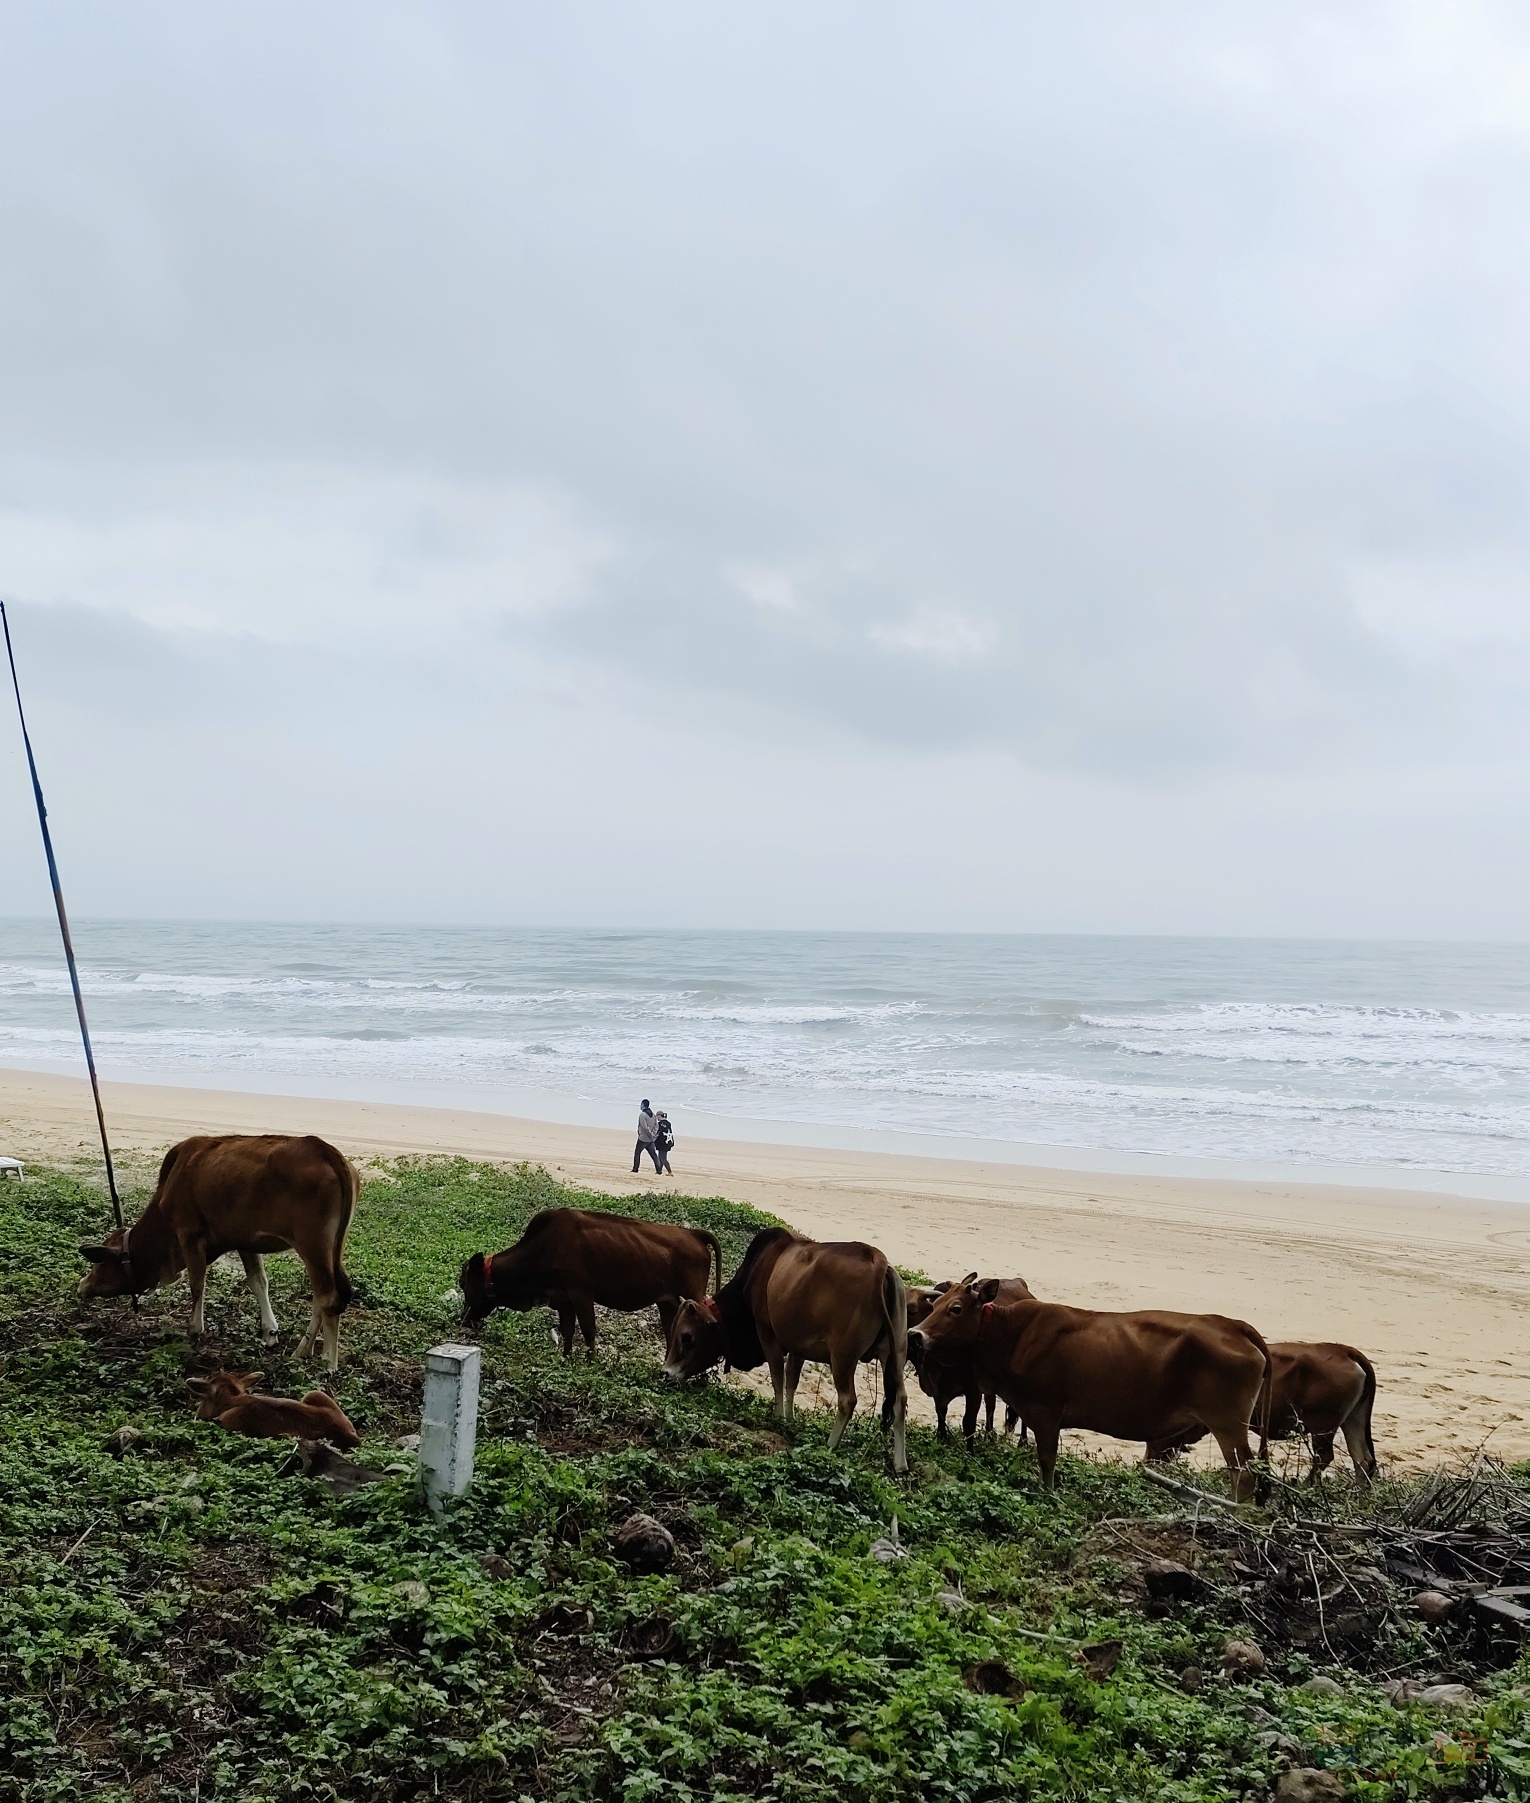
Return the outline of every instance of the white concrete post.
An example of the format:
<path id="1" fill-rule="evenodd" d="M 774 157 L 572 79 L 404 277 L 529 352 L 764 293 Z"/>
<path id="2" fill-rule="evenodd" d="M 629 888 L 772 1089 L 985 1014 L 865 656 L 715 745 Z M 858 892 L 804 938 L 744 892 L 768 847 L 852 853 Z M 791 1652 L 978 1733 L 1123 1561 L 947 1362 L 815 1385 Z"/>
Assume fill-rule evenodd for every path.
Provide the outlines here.
<path id="1" fill-rule="evenodd" d="M 424 1495 L 433 1512 L 440 1513 L 445 1498 L 463 1495 L 470 1488 L 473 1476 L 480 1374 L 480 1352 L 478 1347 L 447 1343 L 431 1348 L 424 1357 L 425 1378 L 419 1454 Z"/>

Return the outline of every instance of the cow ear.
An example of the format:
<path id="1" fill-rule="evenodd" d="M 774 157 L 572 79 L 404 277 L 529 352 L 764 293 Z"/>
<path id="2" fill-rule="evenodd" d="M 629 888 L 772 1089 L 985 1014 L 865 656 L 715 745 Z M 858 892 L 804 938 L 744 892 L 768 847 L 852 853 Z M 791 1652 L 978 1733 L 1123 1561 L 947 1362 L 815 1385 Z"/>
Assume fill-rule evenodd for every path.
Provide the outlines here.
<path id="1" fill-rule="evenodd" d="M 475 1252 L 469 1259 L 464 1267 L 464 1275 L 471 1275 L 481 1280 L 483 1276 L 485 1260 L 483 1252 Z"/>
<path id="2" fill-rule="evenodd" d="M 975 1292 L 983 1301 L 994 1301 L 997 1296 L 999 1280 L 995 1278 L 982 1279 L 975 1287 Z"/>
<path id="3" fill-rule="evenodd" d="M 82 1256 L 91 1264 L 111 1263 L 121 1265 L 121 1254 L 110 1246 L 81 1244 L 79 1250 Z"/>
<path id="4" fill-rule="evenodd" d="M 261 1381 L 264 1376 L 263 1371 L 257 1370 L 240 1374 L 236 1380 L 240 1385 L 247 1388 Z"/>
<path id="5" fill-rule="evenodd" d="M 979 1274 L 975 1271 L 966 1276 L 962 1281 L 961 1287 L 969 1289 L 973 1289 L 977 1282 Z"/>
<path id="6" fill-rule="evenodd" d="M 194 1394 L 199 1396 L 209 1394 L 211 1387 L 209 1382 L 206 1378 L 194 1377 L 185 1380 L 185 1387 Z"/>

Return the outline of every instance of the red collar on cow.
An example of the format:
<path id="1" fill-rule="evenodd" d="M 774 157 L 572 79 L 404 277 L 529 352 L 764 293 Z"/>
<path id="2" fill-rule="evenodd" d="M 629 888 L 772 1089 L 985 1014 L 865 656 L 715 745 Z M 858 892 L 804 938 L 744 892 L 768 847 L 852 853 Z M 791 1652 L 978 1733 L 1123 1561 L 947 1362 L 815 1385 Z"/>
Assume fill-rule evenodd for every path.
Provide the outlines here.
<path id="1" fill-rule="evenodd" d="M 720 1321 L 720 1310 L 716 1301 L 710 1297 L 704 1296 L 700 1300 L 702 1308 L 715 1320 Z"/>
<path id="2" fill-rule="evenodd" d="M 484 1282 L 486 1291 L 492 1293 L 494 1253 L 490 1252 L 484 1255 Z"/>
<path id="3" fill-rule="evenodd" d="M 980 1317 L 980 1326 L 986 1326 L 992 1315 L 995 1306 L 994 1302 L 990 1301 L 982 1305 Z"/>

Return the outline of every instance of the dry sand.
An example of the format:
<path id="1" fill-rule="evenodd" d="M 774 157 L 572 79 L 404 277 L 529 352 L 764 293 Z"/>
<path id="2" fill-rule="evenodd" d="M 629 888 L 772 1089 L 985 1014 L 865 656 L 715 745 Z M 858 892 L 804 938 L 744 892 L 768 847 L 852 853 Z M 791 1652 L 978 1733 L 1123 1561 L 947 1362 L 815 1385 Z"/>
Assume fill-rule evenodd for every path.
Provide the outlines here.
<path id="1" fill-rule="evenodd" d="M 818 1237 L 868 1239 L 900 1263 L 939 1276 L 1022 1273 L 1043 1297 L 1095 1307 L 1209 1310 L 1250 1319 L 1271 1339 L 1337 1339 L 1368 1351 L 1380 1374 L 1375 1435 L 1382 1455 L 1409 1464 L 1462 1463 L 1489 1435 L 1499 1456 L 1530 1459 L 1530 1365 L 1523 1353 L 1530 1312 L 1530 1210 L 1453 1196 L 1316 1184 L 1095 1175 L 994 1163 L 689 1139 L 676 1152 L 674 1179 L 630 1176 L 632 1135 L 465 1111 L 109 1083 L 106 1098 L 114 1142 L 125 1150 L 159 1150 L 191 1131 L 310 1131 L 322 1133 L 354 1156 L 449 1152 L 495 1161 L 530 1160 L 573 1182 L 618 1194 L 655 1187 L 752 1203 Z M 0 1069 L 0 1153 L 58 1161 L 90 1156 L 96 1142 L 88 1091 L 82 1080 Z"/>

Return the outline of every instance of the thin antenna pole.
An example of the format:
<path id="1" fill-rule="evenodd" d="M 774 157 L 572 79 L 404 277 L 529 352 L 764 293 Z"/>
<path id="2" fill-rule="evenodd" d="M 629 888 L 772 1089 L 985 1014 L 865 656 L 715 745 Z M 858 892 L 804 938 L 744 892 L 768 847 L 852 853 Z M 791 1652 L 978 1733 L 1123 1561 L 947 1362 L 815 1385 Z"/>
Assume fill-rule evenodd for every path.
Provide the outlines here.
<path id="1" fill-rule="evenodd" d="M 5 604 L 0 600 L 0 623 L 4 630 L 4 638 L 54 900 L 66 958 L 94 1102 L 116 1228 L 124 1230 L 123 1215 L 114 1170 L 97 1073 L 72 941 L 47 816 L 47 811 L 25 718 Z"/>

